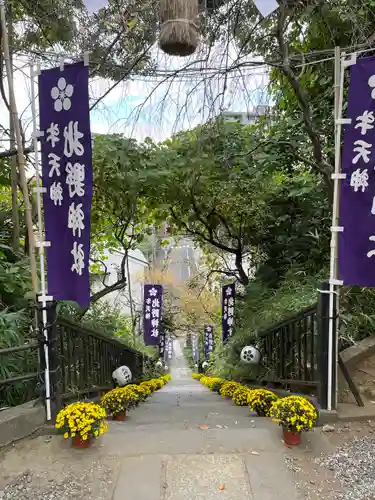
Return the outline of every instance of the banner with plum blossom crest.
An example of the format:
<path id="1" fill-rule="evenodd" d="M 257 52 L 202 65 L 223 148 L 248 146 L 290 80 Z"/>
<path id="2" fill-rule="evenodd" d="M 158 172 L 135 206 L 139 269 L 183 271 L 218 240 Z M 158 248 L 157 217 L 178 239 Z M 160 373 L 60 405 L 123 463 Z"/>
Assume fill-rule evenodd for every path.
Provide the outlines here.
<path id="1" fill-rule="evenodd" d="M 75 301 L 82 307 L 88 307 L 90 298 L 89 273 L 90 234 L 90 218 L 92 194 L 92 151 L 89 114 L 88 67 L 82 62 L 42 71 L 39 77 L 39 94 L 40 136 L 42 160 L 42 173 L 43 187 L 46 191 L 43 195 L 45 233 L 45 240 L 50 244 L 46 252 L 48 271 L 48 293 L 56 300 L 68 300 Z"/>
<path id="2" fill-rule="evenodd" d="M 204 328 L 204 355 L 206 360 L 209 359 L 211 353 L 213 352 L 214 348 L 214 335 L 213 326 L 211 325 L 205 325 Z"/>
<path id="3" fill-rule="evenodd" d="M 350 67 L 350 81 L 348 97 L 347 117 L 352 123 L 345 125 L 342 161 L 342 174 L 346 177 L 341 182 L 340 209 L 338 243 L 338 276 L 344 285 L 375 287 L 375 231 L 374 227 L 375 221 L 375 111 L 375 57 L 357 58 L 357 63 Z"/>
<path id="4" fill-rule="evenodd" d="M 235 283 L 231 283 L 233 284 L 226 285 L 222 287 L 222 334 L 223 344 L 226 344 L 232 335 L 234 327 L 234 319 L 235 297 L 236 291 L 235 287 Z"/>
<path id="5" fill-rule="evenodd" d="M 197 363 L 199 362 L 199 351 L 198 336 L 195 334 L 193 334 L 192 339 L 192 351 L 194 362 Z"/>
<path id="6" fill-rule="evenodd" d="M 163 285 L 148 285 L 150 284 L 144 286 L 144 319 L 143 323 L 144 331 L 144 339 L 145 345 L 160 345 L 164 356 L 165 341 L 161 323 L 162 313 L 163 291 Z"/>

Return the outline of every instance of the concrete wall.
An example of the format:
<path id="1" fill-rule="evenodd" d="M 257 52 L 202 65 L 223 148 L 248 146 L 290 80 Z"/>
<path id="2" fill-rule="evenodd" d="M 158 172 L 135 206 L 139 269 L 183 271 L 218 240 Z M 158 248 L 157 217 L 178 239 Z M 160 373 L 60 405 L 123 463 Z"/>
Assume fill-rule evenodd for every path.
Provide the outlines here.
<path id="1" fill-rule="evenodd" d="M 28 403 L 0 411 L 0 448 L 26 437 L 43 427 L 45 423 L 45 410 L 43 405 L 38 401 L 33 401 Z"/>

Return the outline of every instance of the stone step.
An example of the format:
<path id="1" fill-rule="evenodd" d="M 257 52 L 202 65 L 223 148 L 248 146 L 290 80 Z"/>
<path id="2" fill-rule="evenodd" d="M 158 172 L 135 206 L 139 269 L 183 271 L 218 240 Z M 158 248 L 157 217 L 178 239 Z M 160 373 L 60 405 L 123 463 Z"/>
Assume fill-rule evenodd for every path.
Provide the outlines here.
<path id="1" fill-rule="evenodd" d="M 216 453 L 230 453 L 251 454 L 251 452 L 285 452 L 285 447 L 281 441 L 281 430 L 275 423 L 271 428 L 239 429 L 231 428 L 225 429 L 211 428 L 206 430 L 194 429 L 184 429 L 168 428 L 164 426 L 149 426 L 127 427 L 125 423 L 110 423 L 110 432 L 103 437 L 103 445 L 108 452 L 114 455 L 128 456 L 145 455 L 162 455 Z"/>
<path id="2" fill-rule="evenodd" d="M 125 459 L 120 470 L 119 477 L 112 500 L 216 500 L 221 497 L 230 500 L 275 500 L 280 497 L 295 500 L 299 499 L 291 473 L 285 469 L 284 456 L 267 453 L 257 456 L 242 456 L 235 454 L 207 454 L 195 455 L 187 454 L 171 456 L 144 456 Z M 273 467 L 268 467 L 271 462 Z"/>

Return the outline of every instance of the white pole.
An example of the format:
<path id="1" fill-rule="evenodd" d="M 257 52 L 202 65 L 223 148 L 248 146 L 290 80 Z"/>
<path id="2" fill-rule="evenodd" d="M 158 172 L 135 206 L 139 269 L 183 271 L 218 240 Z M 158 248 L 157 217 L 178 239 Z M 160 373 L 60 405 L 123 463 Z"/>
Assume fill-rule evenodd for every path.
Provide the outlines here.
<path id="1" fill-rule="evenodd" d="M 340 47 L 335 47 L 334 74 L 334 119 L 335 141 L 335 148 L 336 146 L 336 119 L 340 117 L 341 119 L 343 96 L 343 78 L 341 83 L 341 52 Z M 336 343 L 335 378 L 336 382 L 335 401 L 335 408 L 337 408 L 338 398 L 338 359 L 340 316 L 340 293 L 339 289 L 336 289 L 336 322 L 335 326 L 336 336 Z M 338 272 L 338 248 L 337 246 L 335 264 L 335 275 L 337 278 Z M 338 215 L 339 218 L 340 196 L 340 184 L 338 187 L 337 199 Z M 341 156 L 339 159 L 339 173 L 341 173 Z M 341 145 L 340 142 L 338 147 L 341 152 Z M 344 78 L 344 70 L 343 68 L 342 73 Z M 337 183 L 341 183 L 339 179 Z M 335 172 L 336 170 L 336 163 L 335 165 Z M 330 297 L 334 295 L 331 293 Z M 336 155 L 335 160 L 336 162 Z"/>
<path id="2" fill-rule="evenodd" d="M 45 268 L 44 247 L 48 245 L 44 242 L 42 211 L 42 198 L 41 194 L 47 190 L 42 187 L 40 172 L 39 153 L 38 137 L 41 135 L 38 130 L 37 125 L 36 103 L 35 84 L 34 77 L 39 74 L 39 71 L 34 72 L 33 66 L 30 66 L 31 92 L 31 103 L 33 130 L 34 161 L 35 165 L 36 188 L 35 188 L 37 203 L 38 231 L 39 239 L 38 244 L 40 268 L 40 301 L 42 305 L 42 317 L 44 338 L 48 343 L 48 336 L 47 306 Z M 46 415 L 47 421 L 51 420 L 50 378 L 49 363 L 49 354 L 48 345 L 44 344 L 45 368 L 45 386 L 46 408 Z"/>
<path id="3" fill-rule="evenodd" d="M 340 180 L 345 178 L 345 174 L 341 174 L 341 137 L 342 125 L 348 121 L 342 118 L 343 97 L 344 75 L 345 65 L 341 60 L 340 48 L 336 46 L 335 51 L 335 108 L 334 112 L 335 134 L 335 169 L 332 178 L 334 182 L 333 204 L 332 215 L 331 238 L 330 266 L 329 295 L 329 330 L 328 359 L 327 409 L 332 411 L 333 387 L 333 370 L 335 369 L 337 373 L 337 348 L 338 346 L 336 338 L 336 359 L 333 359 L 334 337 L 335 326 L 337 325 L 337 321 L 334 317 L 335 305 L 339 306 L 337 297 L 338 293 L 334 287 L 344 284 L 337 279 L 338 234 L 343 231 L 342 227 L 338 226 L 339 216 Z M 335 392 L 335 401 L 338 395 Z M 338 308 L 335 314 L 339 314 Z M 344 52 L 341 57 L 345 58 Z M 335 361 L 335 368 L 333 366 Z"/>
<path id="4" fill-rule="evenodd" d="M 35 243 L 34 239 L 32 215 L 28 189 L 25 171 L 25 159 L 20 124 L 15 97 L 12 75 L 8 35 L 6 20 L 4 0 L 0 0 L 0 10 L 2 43 L 7 76 L 9 95 L 9 101 L 15 135 L 17 150 L 17 160 L 20 178 L 20 182 L 22 190 L 25 207 L 25 216 L 28 234 L 30 263 L 33 288 L 35 295 L 37 294 L 38 286 L 37 269 L 35 255 Z"/>

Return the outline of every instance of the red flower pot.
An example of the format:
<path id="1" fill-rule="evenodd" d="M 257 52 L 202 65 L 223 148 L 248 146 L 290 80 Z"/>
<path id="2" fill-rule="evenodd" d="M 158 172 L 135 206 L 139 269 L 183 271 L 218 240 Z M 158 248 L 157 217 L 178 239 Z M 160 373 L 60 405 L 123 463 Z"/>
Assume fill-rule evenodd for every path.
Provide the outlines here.
<path id="1" fill-rule="evenodd" d="M 76 448 L 82 449 L 87 448 L 91 446 L 92 442 L 91 435 L 87 440 L 83 440 L 81 436 L 79 435 L 75 435 L 77 436 L 72 437 L 72 446 Z"/>
<path id="2" fill-rule="evenodd" d="M 123 410 L 125 411 L 118 413 L 120 414 L 114 415 L 113 416 L 113 420 L 116 421 L 124 421 L 126 416 L 126 410 Z"/>
<path id="3" fill-rule="evenodd" d="M 297 446 L 301 444 L 301 433 L 299 432 L 291 431 L 287 429 L 283 429 L 283 437 L 284 443 L 288 446 Z"/>

